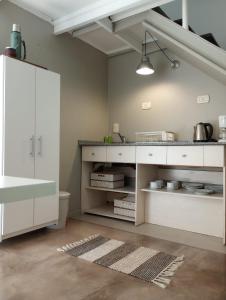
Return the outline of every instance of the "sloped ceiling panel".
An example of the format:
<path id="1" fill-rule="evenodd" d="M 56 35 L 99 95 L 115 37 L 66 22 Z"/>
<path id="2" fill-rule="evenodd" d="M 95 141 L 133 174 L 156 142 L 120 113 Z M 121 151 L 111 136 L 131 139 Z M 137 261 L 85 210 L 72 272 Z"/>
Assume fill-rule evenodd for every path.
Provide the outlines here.
<path id="1" fill-rule="evenodd" d="M 111 55 L 116 52 L 125 50 L 130 48 L 128 46 L 112 34 L 109 33 L 104 29 L 100 27 L 100 28 L 97 29 L 86 33 L 81 35 L 79 38 L 84 41 L 108 55 Z"/>

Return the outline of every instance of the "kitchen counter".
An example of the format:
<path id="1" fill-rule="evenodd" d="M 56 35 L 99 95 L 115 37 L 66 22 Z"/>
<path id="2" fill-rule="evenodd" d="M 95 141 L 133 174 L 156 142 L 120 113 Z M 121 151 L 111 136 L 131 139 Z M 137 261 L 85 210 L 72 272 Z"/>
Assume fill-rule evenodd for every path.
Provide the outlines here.
<path id="1" fill-rule="evenodd" d="M 101 141 L 93 141 L 83 140 L 79 140 L 78 142 L 79 146 L 162 146 L 160 145 L 169 146 L 191 146 L 210 145 L 226 145 L 226 142 L 201 142 L 185 141 L 165 142 L 129 142 L 125 143 L 115 142 L 111 144 L 108 144 Z"/>
<path id="2" fill-rule="evenodd" d="M 165 142 L 139 143 L 134 142 L 124 144 L 120 143 L 106 144 L 102 142 L 94 141 L 79 141 L 82 151 L 81 203 L 82 213 L 84 213 L 126 220 L 132 222 L 136 225 L 147 223 L 159 225 L 208 235 L 222 238 L 222 242 L 226 243 L 226 236 L 222 229 L 226 229 L 225 210 L 225 200 L 226 183 L 225 179 L 226 165 L 225 143 L 209 142 L 211 143 L 195 143 L 191 141 Z M 134 167 L 133 180 L 137 183 L 133 188 L 126 186 L 115 189 L 91 186 L 90 179 L 90 174 L 96 171 L 97 163 L 101 163 L 100 166 L 106 163 L 112 165 L 114 170 L 122 173 L 123 167 Z M 153 190 L 149 188 L 150 181 L 160 179 L 169 181 L 173 180 L 191 182 L 201 182 L 205 184 L 218 185 L 223 185 L 223 193 L 219 193 L 208 195 L 198 195 L 194 193 L 189 193 L 183 189 L 172 191 L 165 189 Z M 114 207 L 108 204 L 108 193 L 132 194 L 135 195 L 135 210 L 133 215 L 119 215 L 114 213 Z"/>

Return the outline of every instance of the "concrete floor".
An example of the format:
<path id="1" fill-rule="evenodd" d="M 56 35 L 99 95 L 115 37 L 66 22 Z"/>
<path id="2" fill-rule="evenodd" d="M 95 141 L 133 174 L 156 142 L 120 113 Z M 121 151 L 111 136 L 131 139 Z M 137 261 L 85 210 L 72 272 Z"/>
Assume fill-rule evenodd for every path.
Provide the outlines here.
<path id="1" fill-rule="evenodd" d="M 60 299 L 71 300 L 106 300 L 137 300 L 197 300 L 226 300 L 226 255 L 219 253 L 194 248 L 137 234 L 80 221 L 71 220 L 65 230 L 41 230 L 8 240 L 0 244 L 0 300 L 56 300 Z M 185 262 L 179 269 L 168 288 L 162 289 L 153 285 L 140 280 L 64 254 L 58 253 L 56 249 L 65 244 L 88 236 L 97 233 L 113 238 L 125 241 L 133 241 L 138 242 L 142 245 L 177 255 L 185 254 Z"/>

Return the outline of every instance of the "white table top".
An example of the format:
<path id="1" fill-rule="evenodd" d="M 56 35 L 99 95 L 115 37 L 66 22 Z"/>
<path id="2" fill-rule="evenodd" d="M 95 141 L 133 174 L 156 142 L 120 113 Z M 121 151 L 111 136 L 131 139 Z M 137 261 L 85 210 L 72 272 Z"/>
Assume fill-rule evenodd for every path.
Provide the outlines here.
<path id="1" fill-rule="evenodd" d="M 41 180 L 37 179 L 33 179 L 14 177 L 4 176 L 0 176 L 0 204 L 24 200 L 32 198 L 36 198 L 41 197 L 48 196 L 56 194 L 56 183 L 53 181 Z"/>

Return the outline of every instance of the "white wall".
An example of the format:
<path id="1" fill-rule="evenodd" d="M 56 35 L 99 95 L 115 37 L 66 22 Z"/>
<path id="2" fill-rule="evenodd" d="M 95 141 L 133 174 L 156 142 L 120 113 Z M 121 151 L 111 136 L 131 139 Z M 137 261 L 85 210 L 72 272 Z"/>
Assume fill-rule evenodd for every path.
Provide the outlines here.
<path id="1" fill-rule="evenodd" d="M 110 128 L 114 122 L 119 122 L 122 134 L 126 135 L 131 140 L 135 140 L 135 131 L 146 131 L 167 130 L 177 132 L 179 139 L 192 139 L 193 131 L 193 127 L 198 121 L 211 122 L 215 127 L 217 136 L 218 128 L 218 116 L 221 114 L 226 114 L 226 87 L 222 84 L 216 81 L 184 61 L 181 61 L 181 67 L 177 70 L 172 71 L 169 66 L 169 63 L 161 53 L 153 54 L 150 58 L 156 68 L 155 74 L 151 76 L 140 76 L 135 73 L 136 68 L 140 60 L 140 56 L 134 52 L 109 59 L 109 65 L 108 74 L 109 78 L 108 87 L 108 95 L 110 118 L 109 122 Z M 196 103 L 197 95 L 209 94 L 211 98 L 210 104 L 201 105 Z M 153 109 L 145 111 L 140 110 L 142 101 L 151 101 Z"/>
<path id="2" fill-rule="evenodd" d="M 42 65 L 52 70 L 61 74 L 61 144 L 60 185 L 61 189 L 69 191 L 72 195 L 70 210 L 73 213 L 80 208 L 80 150 L 77 145 L 78 139 L 101 139 L 106 134 L 108 122 L 106 96 L 107 98 L 107 59 L 105 55 L 97 50 L 79 40 L 71 38 L 68 34 L 62 35 L 57 37 L 53 35 L 53 27 L 44 21 L 21 9 L 7 1 L 0 2 L 0 52 L 2 53 L 4 48 L 9 45 L 9 40 L 11 28 L 13 23 L 19 23 L 22 27 L 23 36 L 27 44 L 28 60 L 34 63 Z"/>

